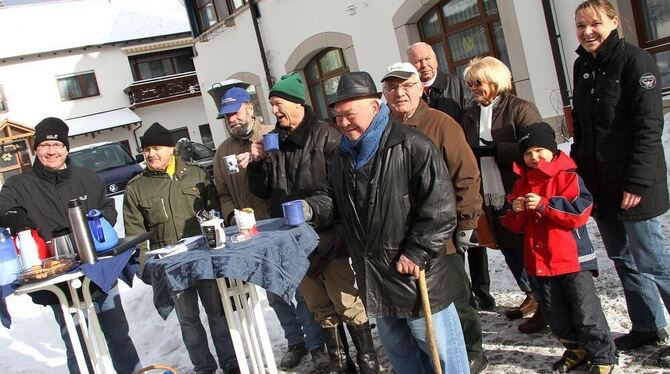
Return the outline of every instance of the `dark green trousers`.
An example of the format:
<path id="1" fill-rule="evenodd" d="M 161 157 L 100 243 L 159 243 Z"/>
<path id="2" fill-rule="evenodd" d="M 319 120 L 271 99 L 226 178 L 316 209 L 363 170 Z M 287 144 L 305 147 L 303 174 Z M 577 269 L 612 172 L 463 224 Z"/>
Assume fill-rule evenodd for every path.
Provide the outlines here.
<path id="1" fill-rule="evenodd" d="M 448 294 L 453 301 L 459 317 L 463 332 L 468 357 L 469 361 L 478 358 L 483 354 L 482 339 L 481 321 L 478 313 L 471 302 L 472 295 L 470 282 L 464 266 L 464 261 L 461 254 L 456 253 L 447 256 L 448 269 L 447 274 Z"/>

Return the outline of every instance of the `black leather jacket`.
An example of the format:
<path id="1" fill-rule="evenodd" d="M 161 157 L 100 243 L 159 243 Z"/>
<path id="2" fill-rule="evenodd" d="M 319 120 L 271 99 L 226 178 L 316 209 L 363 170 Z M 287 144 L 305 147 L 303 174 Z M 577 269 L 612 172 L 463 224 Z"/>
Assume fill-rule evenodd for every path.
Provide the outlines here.
<path id="1" fill-rule="evenodd" d="M 446 166 L 440 154 L 430 140 L 414 129 L 397 123 L 391 120 L 384 131 L 377 154 L 362 169 L 355 171 L 350 156 L 338 149 L 331 162 L 331 170 L 317 194 L 307 200 L 314 212 L 313 222 L 318 226 L 328 224 L 337 210 L 344 227 L 345 237 L 356 275 L 357 284 L 369 314 L 378 317 L 417 317 L 422 309 L 416 279 L 396 272 L 396 261 L 402 253 L 425 270 L 432 312 L 438 312 L 451 304 L 447 289 L 447 257 L 444 249 L 456 226 L 455 196 Z M 365 190 L 365 201 L 359 201 L 361 188 Z"/>
<path id="2" fill-rule="evenodd" d="M 282 203 L 311 196 L 316 191 L 327 172 L 330 158 L 339 144 L 341 137 L 339 131 L 322 120 L 312 111 L 310 107 L 306 106 L 305 116 L 299 126 L 294 131 L 288 131 L 277 125 L 273 132 L 279 133 L 280 143 L 280 150 L 276 152 L 271 152 L 265 160 L 249 163 L 247 175 L 251 192 L 262 199 L 270 199 L 270 213 L 273 218 L 283 217 Z M 331 243 L 335 237 L 335 231 L 330 227 L 325 227 L 319 231 L 320 240 L 317 252 L 327 257 L 332 257 L 333 253 L 326 253 L 333 249 L 338 250 L 337 257 L 347 257 L 346 249 L 342 248 L 332 248 Z"/>

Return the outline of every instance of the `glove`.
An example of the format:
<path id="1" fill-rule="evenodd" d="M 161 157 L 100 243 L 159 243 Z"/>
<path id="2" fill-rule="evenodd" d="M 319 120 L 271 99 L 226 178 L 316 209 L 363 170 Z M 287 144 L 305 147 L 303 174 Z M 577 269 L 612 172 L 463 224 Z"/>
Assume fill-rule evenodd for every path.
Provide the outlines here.
<path id="1" fill-rule="evenodd" d="M 480 138 L 480 141 L 485 145 L 472 146 L 472 150 L 476 157 L 480 158 L 483 157 L 495 157 L 497 153 L 497 143 L 493 141 L 488 141 Z"/>
<path id="2" fill-rule="evenodd" d="M 478 234 L 476 229 L 471 229 L 467 230 L 456 230 L 456 248 L 459 253 L 464 253 L 468 250 L 466 249 L 480 246 L 478 238 Z"/>
<path id="3" fill-rule="evenodd" d="M 307 276 L 313 278 L 319 277 L 323 272 L 323 271 L 330 261 L 330 260 L 324 257 L 317 254 L 318 255 L 311 256 L 309 260 L 310 260 L 310 265 L 306 273 Z"/>
<path id="4" fill-rule="evenodd" d="M 20 206 L 16 206 L 9 209 L 0 217 L 0 226 L 9 228 L 12 235 L 16 235 L 18 232 L 23 231 L 26 227 L 34 228 L 35 224 L 27 217 L 27 212 L 24 208 Z"/>
<path id="5" fill-rule="evenodd" d="M 308 202 L 304 200 L 300 200 L 302 205 L 303 213 L 305 222 L 308 222 L 312 220 L 313 216 L 313 211 L 311 207 Z"/>

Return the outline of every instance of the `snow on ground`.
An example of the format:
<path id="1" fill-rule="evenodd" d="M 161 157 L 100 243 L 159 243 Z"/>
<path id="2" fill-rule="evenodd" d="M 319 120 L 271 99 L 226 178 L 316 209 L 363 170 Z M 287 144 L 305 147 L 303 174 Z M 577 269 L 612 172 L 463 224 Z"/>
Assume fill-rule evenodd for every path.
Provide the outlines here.
<path id="1" fill-rule="evenodd" d="M 521 322 L 507 320 L 504 315 L 504 308 L 519 305 L 523 298 L 504 262 L 502 255 L 497 251 L 489 250 L 489 256 L 492 292 L 498 304 L 493 312 L 481 312 L 485 351 L 491 363 L 486 373 L 544 373 L 550 371 L 551 363 L 558 359 L 562 351 L 558 341 L 548 331 L 527 335 L 518 332 L 517 325 Z M 0 328 L 0 373 L 67 373 L 63 345 L 50 309 L 34 305 L 28 296 L 11 296 L 6 300 L 14 321 L 11 329 Z M 131 289 L 124 284 L 119 285 L 132 336 L 143 364 L 165 363 L 178 368 L 180 373 L 191 373 L 192 367 L 182 343 L 177 320 L 173 312 L 165 322 L 158 315 L 153 305 L 151 288 L 137 279 Z M 600 277 L 596 279 L 596 286 L 611 329 L 615 338 L 631 330 L 620 283 L 611 262 L 607 257 L 595 224 L 591 219 L 589 229 L 599 259 Z M 616 370 L 620 373 L 670 373 L 670 370 L 663 370 L 655 364 L 656 355 L 663 348 L 654 346 L 621 353 L 620 362 Z M 265 301 L 263 310 L 277 361 L 281 358 L 286 349 L 283 333 L 276 317 Z M 666 159 L 670 159 L 670 113 L 665 118 L 664 143 Z M 311 371 L 311 361 L 306 357 L 293 373 L 305 373 Z M 377 339 L 378 349 L 385 372 L 392 372 Z M 668 234 L 670 225 L 670 214 L 663 215 L 663 231 Z M 373 333 L 377 340 L 376 329 Z M 351 352 L 355 354 L 353 346 Z"/>

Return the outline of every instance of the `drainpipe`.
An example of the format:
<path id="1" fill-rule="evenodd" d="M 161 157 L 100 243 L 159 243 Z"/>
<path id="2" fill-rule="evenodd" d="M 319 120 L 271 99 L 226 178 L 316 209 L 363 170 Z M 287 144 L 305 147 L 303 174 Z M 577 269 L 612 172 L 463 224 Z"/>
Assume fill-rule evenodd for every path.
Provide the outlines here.
<path id="1" fill-rule="evenodd" d="M 571 100 L 565 67 L 563 61 L 559 41 L 561 37 L 557 30 L 555 20 L 552 9 L 551 0 L 542 0 L 542 5 L 549 36 L 549 40 L 552 52 L 553 61 L 557 75 L 563 108 L 564 116 L 568 128 L 568 132 L 572 137 L 573 131 L 573 127 L 571 111 Z"/>
<path id="2" fill-rule="evenodd" d="M 134 139 L 136 143 L 136 151 L 139 153 L 141 153 L 140 148 L 140 143 L 139 139 L 137 135 L 137 130 L 139 130 L 142 126 L 142 121 L 138 122 L 139 126 L 134 129 L 133 131 Z"/>
<path id="3" fill-rule="evenodd" d="M 249 0 L 249 9 L 250 9 L 255 32 L 258 45 L 268 85 L 268 90 L 272 87 L 274 83 L 273 77 L 271 76 L 270 69 L 268 65 L 267 58 L 264 47 L 262 37 L 260 31 L 258 22 L 258 18 L 260 18 L 260 15 L 256 0 Z"/>

